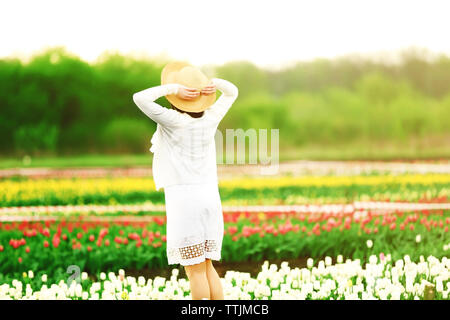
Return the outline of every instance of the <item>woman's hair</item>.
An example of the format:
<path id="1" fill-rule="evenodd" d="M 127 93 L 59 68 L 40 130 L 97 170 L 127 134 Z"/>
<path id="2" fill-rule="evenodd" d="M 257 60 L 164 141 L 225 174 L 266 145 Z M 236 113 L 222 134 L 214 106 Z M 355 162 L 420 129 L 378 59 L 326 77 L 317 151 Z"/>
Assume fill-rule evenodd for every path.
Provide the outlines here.
<path id="1" fill-rule="evenodd" d="M 189 112 L 182 110 L 181 110 L 177 108 L 171 103 L 170 102 L 171 107 L 176 110 L 181 113 L 186 113 L 192 117 L 195 118 L 199 118 L 203 116 L 204 112 L 205 111 L 197 112 Z"/>

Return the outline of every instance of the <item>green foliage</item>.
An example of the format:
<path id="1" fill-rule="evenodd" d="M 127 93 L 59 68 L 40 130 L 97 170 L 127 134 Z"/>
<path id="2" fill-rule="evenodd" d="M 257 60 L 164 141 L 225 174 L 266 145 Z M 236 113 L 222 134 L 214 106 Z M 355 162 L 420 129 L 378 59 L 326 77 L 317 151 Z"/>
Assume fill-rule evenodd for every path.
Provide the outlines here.
<path id="1" fill-rule="evenodd" d="M 43 122 L 35 125 L 27 126 L 22 126 L 17 129 L 14 133 L 14 139 L 16 147 L 21 151 L 24 151 L 28 153 L 33 153 L 37 152 L 41 150 L 46 150 L 55 151 L 58 137 L 59 129 L 57 126 L 53 125 L 50 126 Z"/>
<path id="2" fill-rule="evenodd" d="M 137 153 L 143 150 L 150 145 L 148 136 L 155 130 L 154 125 L 151 125 L 152 122 L 146 119 L 119 118 L 112 120 L 107 124 L 102 132 L 101 140 L 102 144 L 109 150 L 120 152 L 133 152 Z"/>
<path id="3" fill-rule="evenodd" d="M 277 71 L 261 69 L 247 61 L 237 61 L 214 67 L 207 72 L 209 76 L 227 79 L 239 87 L 239 97 L 220 125 L 220 129 L 233 128 L 280 129 L 280 147 L 291 150 L 309 146 L 347 146 L 353 143 L 403 145 L 420 143 L 420 149 L 449 148 L 448 120 L 450 116 L 450 58 L 442 55 L 430 60 L 426 52 L 410 50 L 403 53 L 400 64 L 392 65 L 350 57 L 332 60 L 318 59 L 308 62 L 301 62 Z M 155 124 L 138 109 L 132 100 L 133 93 L 160 84 L 160 73 L 166 61 L 139 59 L 114 53 L 105 53 L 94 63 L 87 63 L 58 46 L 36 54 L 27 64 L 17 59 L 0 59 L 0 105 L 2 109 L 0 120 L 0 148 L 3 154 L 35 154 L 49 152 L 61 155 L 91 152 L 145 152 Z M 167 107 L 168 103 L 164 97 L 156 101 Z M 129 130 L 135 120 L 136 130 Z"/>

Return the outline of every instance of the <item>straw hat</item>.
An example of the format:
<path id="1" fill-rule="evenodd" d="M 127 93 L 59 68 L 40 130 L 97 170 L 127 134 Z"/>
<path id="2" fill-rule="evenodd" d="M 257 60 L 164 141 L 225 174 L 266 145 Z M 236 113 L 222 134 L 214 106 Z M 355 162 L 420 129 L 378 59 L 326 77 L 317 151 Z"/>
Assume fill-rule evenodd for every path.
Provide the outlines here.
<path id="1" fill-rule="evenodd" d="M 209 78 L 199 69 L 185 62 L 173 62 L 166 65 L 163 69 L 161 75 L 161 84 L 177 83 L 187 87 L 198 89 L 200 92 L 203 87 L 211 83 Z M 171 103 L 178 109 L 189 112 L 200 112 L 209 108 L 216 100 L 216 94 L 206 95 L 200 95 L 192 100 L 187 100 L 179 98 L 175 95 L 166 95 L 167 100 Z"/>

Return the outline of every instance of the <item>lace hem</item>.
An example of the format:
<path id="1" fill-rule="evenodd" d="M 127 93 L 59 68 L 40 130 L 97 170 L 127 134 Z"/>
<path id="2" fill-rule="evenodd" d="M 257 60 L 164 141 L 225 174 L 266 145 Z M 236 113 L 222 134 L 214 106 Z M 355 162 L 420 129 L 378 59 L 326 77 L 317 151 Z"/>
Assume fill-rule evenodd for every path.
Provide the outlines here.
<path id="1" fill-rule="evenodd" d="M 202 262 L 206 259 L 216 260 L 220 260 L 221 256 L 219 245 L 219 242 L 215 240 L 206 240 L 197 244 L 183 247 L 176 248 L 167 246 L 167 250 L 168 264 L 180 264 L 184 266 L 189 265 L 197 264 Z"/>

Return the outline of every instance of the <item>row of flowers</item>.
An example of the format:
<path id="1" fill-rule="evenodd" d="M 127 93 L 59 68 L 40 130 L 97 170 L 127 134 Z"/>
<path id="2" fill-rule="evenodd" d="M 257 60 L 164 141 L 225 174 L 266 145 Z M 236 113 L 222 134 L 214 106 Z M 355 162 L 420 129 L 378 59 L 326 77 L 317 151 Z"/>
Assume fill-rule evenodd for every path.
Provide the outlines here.
<path id="1" fill-rule="evenodd" d="M 408 174 L 395 176 L 391 175 L 369 176 L 318 176 L 259 178 L 239 178 L 228 180 L 222 180 L 219 184 L 221 197 L 225 204 L 236 205 L 284 203 L 285 204 L 323 203 L 380 200 L 397 201 L 401 200 L 414 201 L 447 201 L 450 193 L 450 174 L 433 174 L 419 175 Z M 134 203 L 148 201 L 155 203 L 164 203 L 164 192 L 155 190 L 152 178 L 114 177 L 109 178 L 77 179 L 8 179 L 0 180 L 0 207 L 14 206 L 41 205 L 87 204 L 95 203 L 100 204 Z"/>
<path id="2" fill-rule="evenodd" d="M 450 291 L 450 259 L 444 257 L 440 259 L 430 255 L 426 259 L 422 255 L 416 262 L 407 255 L 395 261 L 390 254 L 371 255 L 366 265 L 359 260 L 344 259 L 342 255 L 337 256 L 336 263 L 328 256 L 316 263 L 311 259 L 308 260 L 308 266 L 291 268 L 287 262 L 282 262 L 280 267 L 265 260 L 260 271 L 254 278 L 248 273 L 228 270 L 221 280 L 224 291 L 225 299 L 260 300 L 272 299 L 327 300 L 416 300 L 430 299 L 448 300 Z M 85 271 L 75 278 L 64 278 L 51 283 L 45 273 L 36 277 L 32 271 L 24 272 L 21 277 L 0 284 L 0 299 L 31 300 L 59 299 L 64 300 L 108 300 L 191 299 L 189 280 L 180 277 L 178 269 L 173 269 L 169 279 L 159 276 L 149 280 L 142 276 L 136 277 L 128 276 L 122 268 L 117 274 L 113 272 L 101 272 L 96 275 L 96 279 L 91 279 Z"/>
<path id="3" fill-rule="evenodd" d="M 414 258 L 424 255 L 432 254 L 437 257 L 448 255 L 450 211 L 398 212 L 381 216 L 373 215 L 369 210 L 356 213 L 327 214 L 311 214 L 295 212 L 279 212 L 257 213 L 243 212 L 224 215 L 225 226 L 222 250 L 222 258 L 226 261 L 260 260 L 264 259 L 291 258 L 302 256 L 320 257 L 326 255 L 344 254 L 348 257 L 366 259 L 370 253 L 391 252 L 396 257 L 409 253 Z M 91 272 L 120 267 L 137 269 L 167 267 L 166 251 L 165 216 L 152 216 L 148 221 L 135 221 L 124 219 L 83 221 L 83 216 L 77 221 L 68 220 L 37 222 L 28 221 L 7 223 L 0 223 L 0 273 L 13 273 L 22 272 L 33 266 L 33 269 L 44 269 L 50 272 L 69 264 L 79 265 Z"/>
<path id="4" fill-rule="evenodd" d="M 427 164 L 425 160 L 420 160 L 420 163 L 408 162 L 385 162 L 363 161 L 292 161 L 279 164 L 279 174 L 305 174 L 305 173 L 317 175 L 327 174 L 352 175 L 356 174 L 387 173 L 450 173 L 450 167 L 448 162 L 438 162 L 431 160 Z M 24 176 L 34 178 L 61 178 L 80 177 L 85 178 L 115 176 L 124 176 L 145 177 L 151 174 L 151 167 L 145 167 L 113 168 L 101 167 L 89 168 L 20 168 L 0 169 L 0 178 L 19 176 Z M 218 172 L 221 174 L 239 174 L 244 171 L 249 175 L 260 175 L 260 170 L 261 166 L 255 165 L 218 165 Z"/>
<path id="5" fill-rule="evenodd" d="M 99 215 L 111 216 L 121 216 L 129 214 L 137 217 L 151 215 L 157 212 L 165 212 L 165 205 L 159 205 L 151 203 L 144 204 L 106 205 L 76 205 L 54 206 L 40 206 L 0 207 L 0 221 L 8 221 L 49 219 L 73 215 L 88 215 L 97 220 Z M 426 203 L 396 202 L 382 202 L 370 201 L 364 202 L 356 201 L 352 203 L 324 204 L 272 205 L 246 206 L 231 206 L 223 205 L 223 213 L 250 212 L 291 212 L 316 213 L 331 213 L 338 214 L 343 212 L 348 213 L 355 213 L 361 210 L 371 210 L 375 213 L 382 214 L 403 211 L 446 210 L 450 209 L 450 203 Z"/>

